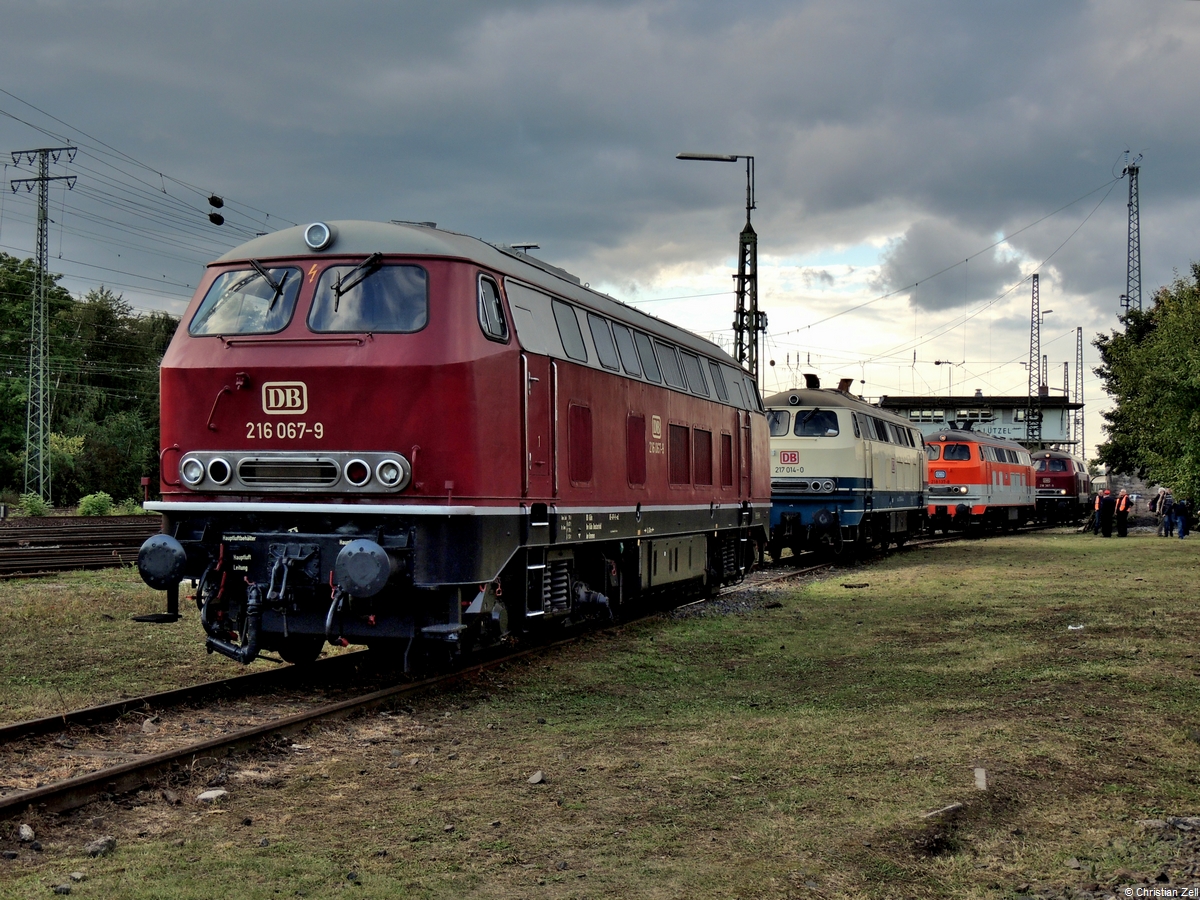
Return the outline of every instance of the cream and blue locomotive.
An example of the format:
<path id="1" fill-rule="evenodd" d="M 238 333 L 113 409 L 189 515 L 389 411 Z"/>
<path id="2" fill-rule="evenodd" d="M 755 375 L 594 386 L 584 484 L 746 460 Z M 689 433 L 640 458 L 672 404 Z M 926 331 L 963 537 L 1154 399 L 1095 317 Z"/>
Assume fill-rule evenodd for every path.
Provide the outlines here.
<path id="1" fill-rule="evenodd" d="M 806 550 L 819 550 L 835 555 L 853 553 L 867 546 L 901 544 L 923 528 L 926 469 L 922 435 L 903 419 L 849 394 L 852 379 L 842 379 L 837 390 L 821 389 L 816 376 L 806 375 L 807 388 L 788 390 L 765 398 L 770 432 L 772 505 L 768 552 L 778 561 L 786 548 L 797 554 Z"/>

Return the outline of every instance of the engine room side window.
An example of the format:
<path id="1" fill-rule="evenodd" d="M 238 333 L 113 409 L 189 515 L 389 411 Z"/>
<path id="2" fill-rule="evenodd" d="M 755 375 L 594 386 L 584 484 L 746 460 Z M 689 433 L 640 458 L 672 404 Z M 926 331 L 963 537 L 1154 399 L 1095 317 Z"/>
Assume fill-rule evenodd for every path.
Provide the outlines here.
<path id="1" fill-rule="evenodd" d="M 681 357 L 688 384 L 692 392 L 705 397 L 709 397 L 709 390 L 703 374 L 699 358 L 695 355 L 681 350 Z"/>
<path id="2" fill-rule="evenodd" d="M 587 319 L 599 360 L 603 367 L 613 370 L 618 370 L 620 365 L 616 346 L 607 320 L 590 312 L 587 315 Z"/>
<path id="3" fill-rule="evenodd" d="M 715 390 L 721 401 L 729 403 L 729 396 L 723 376 L 718 365 L 709 359 L 708 364 L 709 370 Z"/>
<path id="4" fill-rule="evenodd" d="M 886 442 L 890 442 L 887 429 L 887 423 L 869 415 L 867 418 L 874 432 L 874 436 L 878 441 Z"/>
<path id="5" fill-rule="evenodd" d="M 829 436 L 836 436 L 840 433 L 836 411 L 816 408 L 802 413 L 798 412 L 795 427 L 796 436 L 820 437 Z"/>
<path id="6" fill-rule="evenodd" d="M 479 321 L 485 335 L 491 339 L 499 341 L 508 341 L 508 329 L 504 314 L 498 286 L 491 278 L 481 275 L 479 279 L 478 302 Z"/>
<path id="7" fill-rule="evenodd" d="M 669 386 L 686 390 L 686 385 L 676 349 L 671 345 L 656 340 L 654 342 L 656 352 L 660 362 L 665 380 Z"/>
<path id="8" fill-rule="evenodd" d="M 722 432 L 720 436 L 721 487 L 733 487 L 733 449 L 732 434 Z"/>
<path id="9" fill-rule="evenodd" d="M 772 437 L 784 436 L 789 433 L 790 423 L 790 411 L 786 410 L 782 410 L 768 409 L 766 414 L 769 428 L 769 435 Z"/>
<path id="10" fill-rule="evenodd" d="M 647 379 L 657 384 L 662 384 L 661 372 L 658 365 L 650 338 L 641 332 L 634 332 L 634 336 L 643 371 Z"/>
<path id="11" fill-rule="evenodd" d="M 331 266 L 323 271 L 318 282 L 308 320 L 310 330 L 320 333 L 411 333 L 423 329 L 428 321 L 428 293 L 427 274 L 423 268 L 411 265 L 372 265 L 369 257 L 363 264 Z"/>
<path id="12" fill-rule="evenodd" d="M 588 358 L 586 347 L 575 311 L 570 305 L 558 300 L 552 300 L 553 312 L 558 328 L 564 351 L 569 358 L 582 362 L 587 362 Z"/>
<path id="13" fill-rule="evenodd" d="M 932 444 L 927 444 L 925 447 L 925 451 L 927 458 L 931 461 L 935 461 L 940 459 L 941 453 L 940 445 Z"/>
<path id="14" fill-rule="evenodd" d="M 970 452 L 970 445 L 966 444 L 945 444 L 943 454 L 943 459 L 947 461 L 970 461 L 971 457 Z"/>
<path id="15" fill-rule="evenodd" d="M 187 329 L 191 335 L 254 334 L 274 333 L 283 329 L 291 320 L 302 280 L 300 270 L 291 266 L 259 270 L 254 269 L 236 270 L 223 273 L 213 282 Z"/>
<path id="16" fill-rule="evenodd" d="M 614 322 L 612 327 L 622 365 L 627 374 L 637 377 L 642 376 L 642 370 L 634 340 L 633 334 L 628 327 Z"/>

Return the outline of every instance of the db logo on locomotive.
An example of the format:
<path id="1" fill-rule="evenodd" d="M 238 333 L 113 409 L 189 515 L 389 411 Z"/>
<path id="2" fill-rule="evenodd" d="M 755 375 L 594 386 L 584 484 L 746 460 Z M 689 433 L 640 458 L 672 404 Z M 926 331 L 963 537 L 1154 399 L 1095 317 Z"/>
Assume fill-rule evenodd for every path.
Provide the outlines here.
<path id="1" fill-rule="evenodd" d="M 799 451 L 780 451 L 779 456 L 780 465 L 794 465 L 799 464 Z"/>
<path id="2" fill-rule="evenodd" d="M 272 415 L 298 415 L 306 413 L 308 408 L 307 389 L 305 382 L 293 381 L 291 382 L 267 382 L 262 385 L 262 407 L 265 414 Z"/>

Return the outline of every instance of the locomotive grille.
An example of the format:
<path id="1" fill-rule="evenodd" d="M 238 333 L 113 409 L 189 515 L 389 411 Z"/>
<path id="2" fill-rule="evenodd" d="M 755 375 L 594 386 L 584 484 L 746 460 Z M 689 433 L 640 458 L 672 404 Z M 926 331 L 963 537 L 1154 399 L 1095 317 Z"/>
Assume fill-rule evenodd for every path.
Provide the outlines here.
<path id="1" fill-rule="evenodd" d="M 313 458 L 272 458 L 268 459 L 245 459 L 238 466 L 238 478 L 243 484 L 255 486 L 268 486 L 322 487 L 335 485 L 339 477 L 339 468 L 333 461 Z"/>

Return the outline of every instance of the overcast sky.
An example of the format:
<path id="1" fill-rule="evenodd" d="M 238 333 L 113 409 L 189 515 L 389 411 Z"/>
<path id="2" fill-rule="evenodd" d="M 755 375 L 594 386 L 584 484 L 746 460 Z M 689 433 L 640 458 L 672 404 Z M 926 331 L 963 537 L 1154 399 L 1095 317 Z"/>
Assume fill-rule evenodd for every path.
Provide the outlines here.
<path id="1" fill-rule="evenodd" d="M 1064 360 L 1074 369 L 1076 327 L 1085 329 L 1088 399 L 1100 401 L 1091 338 L 1114 327 L 1126 275 L 1127 182 L 1119 178 L 1127 149 L 1141 155 L 1143 298 L 1200 258 L 1199 116 L 1200 4 L 1191 0 L 1010 0 L 1006 2 L 519 2 L 22 2 L 3 0 L 0 11 L 0 152 L 74 143 L 81 153 L 51 170 L 79 177 L 74 190 L 52 188 L 51 266 L 75 292 L 103 281 L 139 307 L 181 310 L 205 263 L 255 232 L 321 219 L 426 220 L 494 242 L 537 241 L 539 256 L 639 307 L 729 344 L 737 233 L 744 220 L 744 164 L 676 161 L 679 150 L 755 155 L 761 305 L 768 315 L 766 390 L 788 387 L 813 370 L 828 383 L 853 375 L 866 395 L 948 392 L 1026 393 L 1031 273 L 1039 272 L 1052 388 L 1062 387 Z M 5 190 L 0 215 L 0 251 L 33 254 L 34 195 Z M 209 192 L 226 199 L 224 227 L 207 222 Z M 3 155 L 5 183 L 34 173 Z M 1101 437 L 1095 402 L 1087 423 L 1089 448 Z"/>

